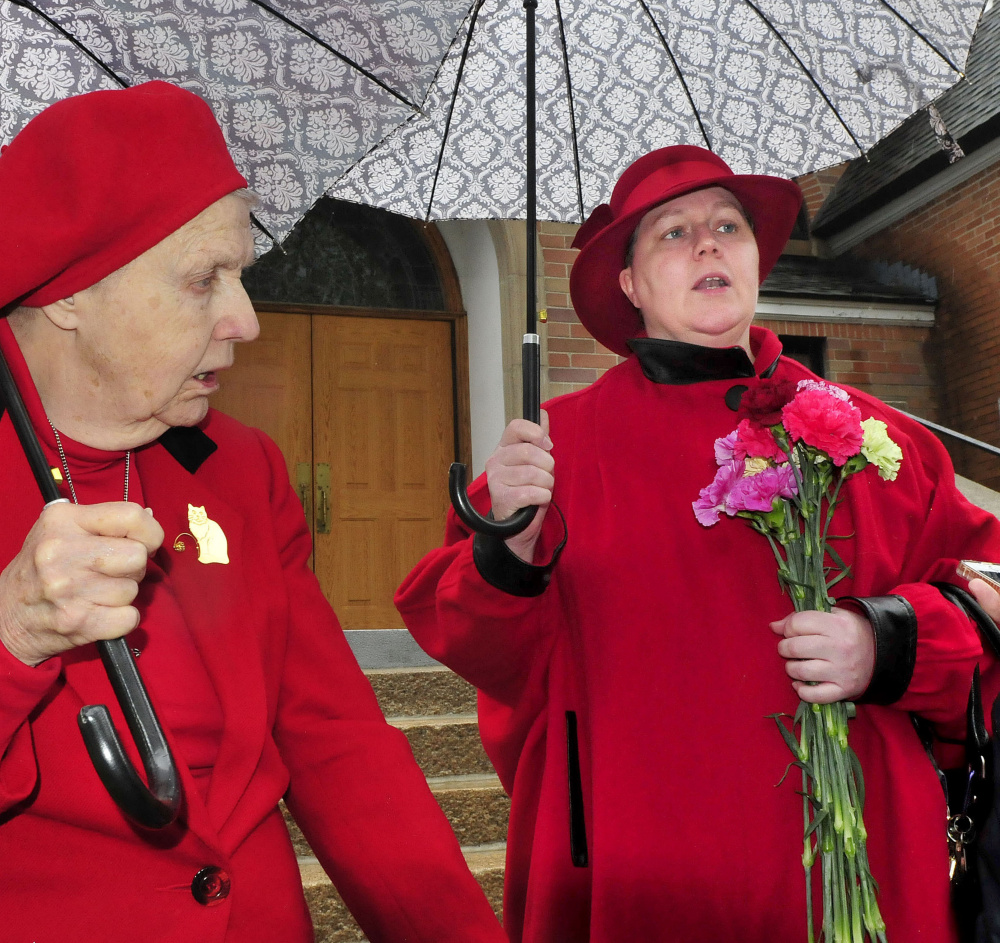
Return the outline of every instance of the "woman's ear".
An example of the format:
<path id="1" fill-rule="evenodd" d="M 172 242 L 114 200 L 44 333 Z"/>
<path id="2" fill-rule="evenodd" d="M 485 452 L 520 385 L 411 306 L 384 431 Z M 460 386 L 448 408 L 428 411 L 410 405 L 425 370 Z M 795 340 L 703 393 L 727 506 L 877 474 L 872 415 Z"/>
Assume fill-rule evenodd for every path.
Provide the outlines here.
<path id="1" fill-rule="evenodd" d="M 73 330 L 77 328 L 79 321 L 79 306 L 76 296 L 72 295 L 65 298 L 39 308 L 43 314 L 53 325 L 61 330 Z"/>
<path id="2" fill-rule="evenodd" d="M 631 266 L 620 271 L 619 278 L 619 284 L 623 292 L 634 307 L 638 308 L 633 288 L 633 283 Z"/>

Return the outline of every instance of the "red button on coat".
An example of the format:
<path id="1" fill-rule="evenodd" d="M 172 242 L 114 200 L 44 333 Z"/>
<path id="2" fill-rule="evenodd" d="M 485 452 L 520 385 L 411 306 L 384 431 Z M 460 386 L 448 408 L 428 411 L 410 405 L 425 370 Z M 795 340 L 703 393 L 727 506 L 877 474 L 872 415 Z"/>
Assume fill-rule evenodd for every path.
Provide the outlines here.
<path id="1" fill-rule="evenodd" d="M 205 906 L 214 906 L 222 902 L 229 894 L 231 885 L 230 878 L 226 871 L 216 866 L 207 866 L 198 872 L 192 881 L 191 887 L 192 893 L 197 902 Z"/>

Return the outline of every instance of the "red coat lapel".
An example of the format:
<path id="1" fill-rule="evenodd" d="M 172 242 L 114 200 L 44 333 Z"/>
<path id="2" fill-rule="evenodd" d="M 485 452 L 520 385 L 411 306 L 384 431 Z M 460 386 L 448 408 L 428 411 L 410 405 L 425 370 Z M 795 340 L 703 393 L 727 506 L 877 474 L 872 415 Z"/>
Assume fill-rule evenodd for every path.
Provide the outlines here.
<path id="1" fill-rule="evenodd" d="M 207 799 L 208 814 L 214 830 L 220 830 L 246 788 L 261 756 L 268 727 L 265 684 L 254 622 L 258 617 L 247 603 L 246 576 L 244 565 L 243 518 L 219 494 L 207 488 L 159 445 L 140 452 L 138 464 L 146 502 L 165 531 L 165 543 L 154 559 L 170 578 L 189 629 L 222 705 L 224 720 L 222 740 Z M 220 526 L 228 541 L 229 564 L 199 563 L 197 543 L 190 537 L 183 537 L 184 551 L 173 548 L 177 536 L 189 533 L 188 504 L 205 508 L 208 517 Z"/>

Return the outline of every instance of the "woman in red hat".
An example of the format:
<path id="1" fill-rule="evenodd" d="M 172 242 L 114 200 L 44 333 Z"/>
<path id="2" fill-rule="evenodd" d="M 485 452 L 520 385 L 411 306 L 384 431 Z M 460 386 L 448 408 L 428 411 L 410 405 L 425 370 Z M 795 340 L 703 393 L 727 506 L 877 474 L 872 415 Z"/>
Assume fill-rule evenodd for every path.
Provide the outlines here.
<path id="1" fill-rule="evenodd" d="M 790 777 L 775 789 L 790 758 L 768 715 L 796 710 L 797 699 L 859 701 L 851 739 L 864 768 L 869 855 L 890 942 L 958 939 L 950 910 L 944 797 L 909 714 L 931 719 L 943 736 L 964 738 L 964 712 L 974 665 L 984 654 L 974 625 L 927 581 L 954 578 L 955 558 L 1000 559 L 1000 525 L 960 496 L 946 452 L 923 428 L 858 390 L 849 393 L 864 415 L 884 420 L 905 456 L 896 482 L 862 474 L 849 480 L 838 516 L 850 538 L 837 545 L 850 570 L 837 592 L 857 599 L 826 613 L 789 614 L 765 540 L 746 525 L 701 527 L 691 503 L 715 474 L 714 440 L 731 433 L 742 393 L 765 378 L 816 379 L 782 352 L 776 335 L 752 323 L 759 284 L 779 257 L 798 212 L 801 196 L 792 181 L 734 174 L 722 160 L 699 147 L 660 149 L 633 164 L 579 232 L 570 288 L 578 316 L 599 342 L 627 359 L 588 388 L 549 402 L 541 427 L 519 419 L 510 424 L 471 495 L 500 520 L 524 505 L 540 506 L 530 528 L 505 542 L 469 533 L 450 515 L 445 546 L 425 557 L 399 590 L 396 603 L 422 647 L 479 687 L 482 738 L 511 800 L 504 924 L 512 940 L 528 943 L 659 940 L 679 943 L 800 943 L 806 939 L 801 800 Z"/>
<path id="2" fill-rule="evenodd" d="M 311 571 L 309 532 L 279 451 L 267 437 L 209 409 L 208 400 L 239 343 L 255 339 L 259 327 L 239 275 L 253 258 L 248 195 L 208 105 L 180 87 L 155 81 L 122 91 L 101 91 L 65 100 L 41 113 L 0 153 L 0 346 L 16 378 L 45 454 L 70 503 L 43 506 L 7 416 L 0 421 L 0 507 L 0 938 L 11 943 L 107 943 L 112 940 L 301 943 L 314 939 L 297 862 L 277 803 L 283 797 L 370 940 L 498 943 L 505 937 L 401 734 L 388 726 Z M 178 764 L 184 802 L 176 822 L 156 832 L 131 824 L 104 790 L 76 728 L 81 705 L 107 703 L 119 731 L 126 727 L 92 641 L 127 634 Z"/>

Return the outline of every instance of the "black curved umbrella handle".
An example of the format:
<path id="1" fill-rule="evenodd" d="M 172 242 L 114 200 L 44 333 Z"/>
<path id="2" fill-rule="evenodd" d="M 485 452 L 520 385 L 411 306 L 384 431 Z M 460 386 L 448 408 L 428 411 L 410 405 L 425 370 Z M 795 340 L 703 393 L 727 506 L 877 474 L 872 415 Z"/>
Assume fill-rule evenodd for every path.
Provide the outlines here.
<path id="1" fill-rule="evenodd" d="M 162 828 L 172 823 L 178 815 L 182 794 L 177 770 L 164 735 L 134 660 L 123 638 L 98 642 L 97 647 L 111 684 L 139 750 L 151 789 L 143 783 L 126 755 L 106 707 L 102 705 L 85 706 L 80 712 L 78 721 L 89 754 L 102 783 L 121 810 L 138 824 L 151 828 Z M 0 405 L 5 405 L 46 505 L 66 501 L 59 493 L 21 397 L 4 357 L 0 352 Z"/>
<path id="2" fill-rule="evenodd" d="M 136 744 L 149 782 L 149 788 L 143 783 L 126 754 L 105 705 L 87 705 L 79 711 L 78 724 L 93 765 L 110 796 L 127 816 L 137 823 L 149 828 L 163 828 L 176 820 L 180 808 L 182 793 L 176 765 L 132 655 L 124 637 L 96 642 L 110 682 Z"/>
<path id="3" fill-rule="evenodd" d="M 453 463 L 449 471 L 449 492 L 452 504 L 457 515 L 467 527 L 476 532 L 506 540 L 524 531 L 535 517 L 539 507 L 532 505 L 519 509 L 506 519 L 499 521 L 480 515 L 473 506 L 467 495 L 467 470 L 465 464 Z M 537 334 L 524 334 L 522 353 L 523 417 L 537 423 L 540 418 L 539 338 Z"/>

